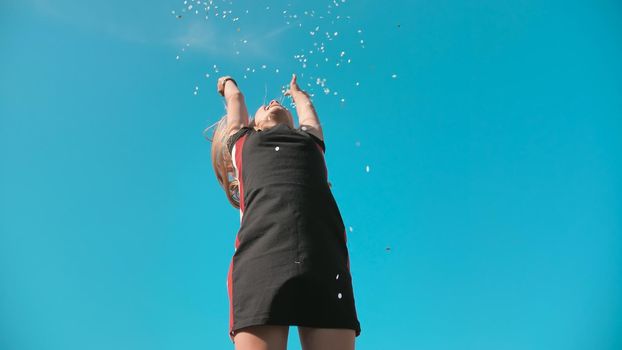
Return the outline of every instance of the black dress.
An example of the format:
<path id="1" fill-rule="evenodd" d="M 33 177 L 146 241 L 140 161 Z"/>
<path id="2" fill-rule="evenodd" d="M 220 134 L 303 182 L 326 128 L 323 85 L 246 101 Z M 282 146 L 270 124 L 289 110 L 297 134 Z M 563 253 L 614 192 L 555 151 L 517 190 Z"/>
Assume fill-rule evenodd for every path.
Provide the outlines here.
<path id="1" fill-rule="evenodd" d="M 324 328 L 346 328 L 355 330 L 357 337 L 361 331 L 356 311 L 350 270 L 346 231 L 340 212 L 328 185 L 326 164 L 324 157 L 325 145 L 323 141 L 302 129 L 293 129 L 285 124 L 278 124 L 272 128 L 260 131 L 245 126 L 230 137 L 227 142 L 240 184 L 240 227 L 235 240 L 235 252 L 232 257 L 227 278 L 227 285 L 230 307 L 229 335 L 232 341 L 236 330 L 253 325 L 293 325 Z"/>

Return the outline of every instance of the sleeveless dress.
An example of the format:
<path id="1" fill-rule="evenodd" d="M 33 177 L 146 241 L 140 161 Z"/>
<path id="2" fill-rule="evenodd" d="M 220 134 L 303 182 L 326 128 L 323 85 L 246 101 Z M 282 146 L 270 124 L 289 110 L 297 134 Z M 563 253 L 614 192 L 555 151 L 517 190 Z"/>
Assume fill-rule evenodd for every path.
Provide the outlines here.
<path id="1" fill-rule="evenodd" d="M 323 328 L 345 328 L 354 330 L 358 337 L 361 331 L 355 305 L 345 227 L 339 209 L 328 185 L 326 164 L 324 159 L 325 145 L 322 140 L 300 128 L 294 129 L 284 123 L 259 131 L 245 126 L 228 138 L 227 143 L 239 181 L 240 213 L 240 227 L 235 239 L 234 250 L 227 276 L 227 284 L 230 312 L 229 335 L 232 341 L 236 331 L 244 327 L 255 325 L 293 325 Z"/>

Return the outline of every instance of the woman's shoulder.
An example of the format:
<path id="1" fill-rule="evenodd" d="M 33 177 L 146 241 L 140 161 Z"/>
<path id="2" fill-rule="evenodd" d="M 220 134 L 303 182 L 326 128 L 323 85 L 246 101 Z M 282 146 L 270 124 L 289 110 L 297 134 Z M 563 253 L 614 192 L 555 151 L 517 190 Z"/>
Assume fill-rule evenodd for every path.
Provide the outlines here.
<path id="1" fill-rule="evenodd" d="M 325 152 L 325 142 L 324 142 L 322 133 L 316 129 L 306 125 L 302 125 L 295 129 L 295 130 L 300 133 L 309 136 L 319 145 L 323 152 Z"/>
<path id="2" fill-rule="evenodd" d="M 237 141 L 244 135 L 252 133 L 256 131 L 254 128 L 247 126 L 243 126 L 238 129 L 235 129 L 231 130 L 226 142 L 228 150 L 231 153 L 234 146 Z"/>

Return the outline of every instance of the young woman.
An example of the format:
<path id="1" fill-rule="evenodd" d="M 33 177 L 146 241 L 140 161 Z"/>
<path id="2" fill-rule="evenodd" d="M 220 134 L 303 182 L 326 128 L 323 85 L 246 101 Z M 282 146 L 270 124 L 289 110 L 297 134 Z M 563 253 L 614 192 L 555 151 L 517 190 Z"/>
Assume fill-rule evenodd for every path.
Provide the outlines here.
<path id="1" fill-rule="evenodd" d="M 218 123 L 212 139 L 212 160 L 215 173 L 230 202 L 240 213 L 240 227 L 235 240 L 235 250 L 228 270 L 227 283 L 230 311 L 229 335 L 237 350 L 286 350 L 289 325 L 297 325 L 303 350 L 354 350 L 355 337 L 361 332 L 355 306 L 345 226 L 327 180 L 327 171 L 324 157 L 325 147 L 320 122 L 308 95 L 300 89 L 293 74 L 287 94 L 294 99 L 300 127 L 295 128 L 292 114 L 276 100 L 259 107 L 250 122 L 244 98 L 235 81 L 230 76 L 220 77 L 216 89 L 225 98 L 227 113 Z"/>

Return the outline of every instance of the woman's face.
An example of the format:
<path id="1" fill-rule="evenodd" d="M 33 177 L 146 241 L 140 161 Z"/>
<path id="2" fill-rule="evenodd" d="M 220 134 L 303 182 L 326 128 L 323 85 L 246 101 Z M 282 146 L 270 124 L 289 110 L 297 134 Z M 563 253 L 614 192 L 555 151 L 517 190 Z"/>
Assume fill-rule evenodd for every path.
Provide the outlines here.
<path id="1" fill-rule="evenodd" d="M 264 126 L 269 126 L 273 123 L 278 124 L 282 123 L 287 124 L 291 127 L 294 126 L 293 122 L 293 118 L 290 112 L 276 100 L 272 100 L 268 105 L 263 105 L 259 107 L 255 114 L 254 121 L 255 119 L 255 125 L 260 128 Z"/>

